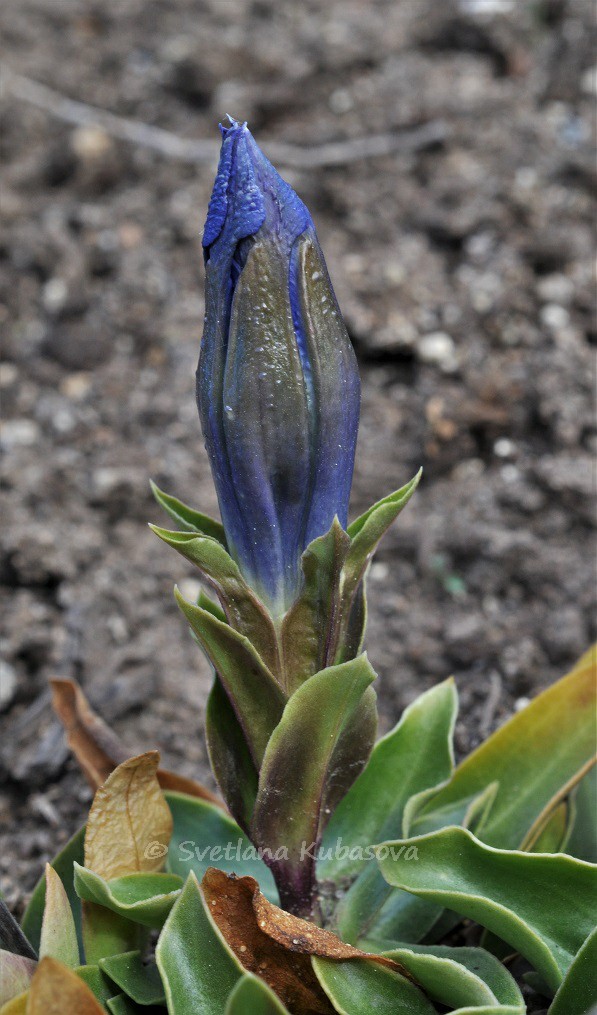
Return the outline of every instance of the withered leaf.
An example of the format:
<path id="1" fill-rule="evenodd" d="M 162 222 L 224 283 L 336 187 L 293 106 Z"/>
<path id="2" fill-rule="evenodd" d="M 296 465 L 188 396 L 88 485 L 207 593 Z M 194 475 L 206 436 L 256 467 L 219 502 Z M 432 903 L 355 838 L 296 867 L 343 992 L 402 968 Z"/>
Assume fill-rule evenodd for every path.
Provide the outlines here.
<path id="1" fill-rule="evenodd" d="M 314 955 L 336 960 L 367 959 L 385 965 L 406 975 L 405 970 L 398 963 L 383 957 L 366 953 L 343 942 L 333 933 L 285 912 L 267 901 L 260 891 L 258 881 L 248 876 L 239 878 L 214 868 L 208 868 L 202 882 L 202 890 L 212 917 L 226 941 L 244 967 L 262 978 L 290 1010 L 298 1015 L 330 1015 L 334 1010 L 314 974 L 310 959 Z"/>
<path id="2" fill-rule="evenodd" d="M 115 767 L 131 757 L 131 752 L 115 733 L 93 709 L 76 681 L 68 679 L 51 679 L 53 709 L 65 729 L 68 744 L 92 788 L 96 789 L 104 783 Z M 159 768 L 157 775 L 158 780 L 163 789 L 176 791 L 207 800 L 225 809 L 221 800 L 206 788 L 193 780 Z"/>
<path id="3" fill-rule="evenodd" d="M 76 974 L 56 960 L 50 957 L 45 957 L 40 962 L 31 982 L 27 1007 L 27 1015 L 64 1015 L 68 1012 L 78 1015 L 104 1015 L 104 1010 L 88 987 Z"/>
<path id="4" fill-rule="evenodd" d="M 159 760 L 159 752 L 151 751 L 121 763 L 97 791 L 88 818 L 85 836 L 85 866 L 107 880 L 138 871 L 156 871 L 162 867 L 172 832 L 172 817 L 156 776 Z"/>

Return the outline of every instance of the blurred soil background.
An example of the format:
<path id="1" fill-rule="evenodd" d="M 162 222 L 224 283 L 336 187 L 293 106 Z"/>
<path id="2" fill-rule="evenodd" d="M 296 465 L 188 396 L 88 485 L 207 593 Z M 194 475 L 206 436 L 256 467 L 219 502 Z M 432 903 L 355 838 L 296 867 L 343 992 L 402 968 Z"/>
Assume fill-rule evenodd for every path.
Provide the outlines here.
<path id="1" fill-rule="evenodd" d="M 591 534 L 594 436 L 591 402 L 594 283 L 592 219 L 596 180 L 594 161 L 594 8 L 592 0 L 304 0 L 3 0 L 0 16 L 5 62 L 2 102 L 4 232 L 0 245 L 2 358 L 3 618 L 0 877 L 9 902 L 18 911 L 47 859 L 81 823 L 91 795 L 49 710 L 48 677 L 76 677 L 97 709 L 135 752 L 159 746 L 165 766 L 210 782 L 201 729 L 210 675 L 172 599 L 175 579 L 189 596 L 198 588 L 192 568 L 152 536 L 145 523 L 166 521 L 150 496 L 148 479 L 213 514 L 217 507 L 194 404 L 194 375 L 203 311 L 201 233 L 216 163 L 217 123 L 227 112 L 248 120 L 259 142 L 302 146 L 278 165 L 312 210 L 363 374 L 362 419 L 352 506 L 355 514 L 426 467 L 422 488 L 380 548 L 370 579 L 369 653 L 377 669 L 383 729 L 420 692 L 453 672 L 462 698 L 456 745 L 461 754 L 569 668 L 590 642 L 595 563 Z M 26 99 L 13 71 L 62 95 L 214 147 L 212 157 L 194 162 L 112 137 L 101 125 L 73 126 Z M 364 154 L 358 140 L 373 135 L 404 138 L 387 155 Z M 324 167 L 316 165 L 323 144 L 348 141 Z"/>

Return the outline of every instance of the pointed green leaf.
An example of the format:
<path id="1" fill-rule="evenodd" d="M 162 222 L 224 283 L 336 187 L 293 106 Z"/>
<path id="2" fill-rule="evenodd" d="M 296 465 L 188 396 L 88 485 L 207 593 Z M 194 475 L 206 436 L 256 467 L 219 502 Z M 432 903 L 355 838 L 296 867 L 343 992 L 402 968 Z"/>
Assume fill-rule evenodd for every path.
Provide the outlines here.
<path id="1" fill-rule="evenodd" d="M 409 840 L 383 844 L 378 851 L 379 868 L 390 884 L 447 907 L 462 915 L 475 920 L 505 940 L 523 955 L 543 977 L 552 990 L 557 990 L 564 973 L 594 925 L 594 900 L 597 889 L 597 868 L 564 855 L 534 854 L 494 849 L 482 843 L 465 829 L 448 828 Z M 417 849 L 417 859 L 408 861 L 406 851 L 410 846 Z"/>
<path id="2" fill-rule="evenodd" d="M 210 613 L 217 619 L 224 623 L 227 623 L 226 616 L 218 603 L 207 594 L 203 588 L 201 588 L 196 602 L 196 605 Z"/>
<path id="3" fill-rule="evenodd" d="M 272 902 L 278 904 L 278 894 L 271 872 L 257 853 L 255 848 L 236 823 L 220 809 L 203 800 L 174 792 L 167 792 L 166 798 L 174 819 L 174 826 L 166 863 L 168 870 L 179 875 L 185 880 L 191 870 L 201 880 L 208 867 L 216 865 L 220 869 L 228 873 L 234 873 L 239 877 L 247 875 L 255 878 L 259 883 L 262 893 Z"/>
<path id="4" fill-rule="evenodd" d="M 372 851 L 369 857 L 360 859 L 358 851 L 343 858 L 336 846 L 361 847 L 361 852 L 383 840 L 403 834 L 403 811 L 409 799 L 424 790 L 437 786 L 449 777 L 453 767 L 452 737 L 457 710 L 457 694 L 453 680 L 449 679 L 420 696 L 404 712 L 397 726 L 377 743 L 365 768 L 336 809 L 328 825 L 322 846 L 330 852 L 332 858 L 322 860 L 318 866 L 318 876 L 322 881 L 357 875 L 371 861 Z"/>
<path id="5" fill-rule="evenodd" d="M 572 855 L 592 863 L 597 863 L 597 766 L 593 766 L 591 770 L 584 776 L 573 793 L 573 823 L 569 839 L 566 845 L 566 851 Z"/>
<path id="6" fill-rule="evenodd" d="M 165 993 L 159 972 L 155 963 L 144 963 L 140 951 L 136 950 L 100 960 L 100 969 L 129 997 L 137 1003 L 144 1006 L 165 1004 Z"/>
<path id="7" fill-rule="evenodd" d="M 150 480 L 152 492 L 157 502 L 176 523 L 184 530 L 190 530 L 215 539 L 226 548 L 226 539 L 223 524 L 191 508 L 176 498 L 159 489 L 155 483 Z"/>
<path id="8" fill-rule="evenodd" d="M 248 972 L 243 975 L 234 988 L 228 1000 L 224 1015 L 266 1015 L 288 1015 L 288 1010 L 262 979 Z"/>
<path id="9" fill-rule="evenodd" d="M 524 849 L 537 853 L 553 853 L 564 852 L 567 841 L 569 837 L 573 815 L 570 801 L 563 801 L 549 814 L 537 828 L 531 840 L 525 843 Z"/>
<path id="10" fill-rule="evenodd" d="M 341 590 L 342 594 L 340 611 L 341 623 L 337 643 L 336 661 L 344 658 L 350 643 L 354 641 L 354 609 L 358 608 L 357 601 L 363 584 L 368 566 L 380 540 L 408 502 L 418 485 L 423 471 L 419 470 L 416 476 L 402 488 L 379 501 L 347 527 L 351 542 L 343 569 Z"/>
<path id="11" fill-rule="evenodd" d="M 156 949 L 156 960 L 164 986 L 169 1015 L 221 1015 L 225 1010 L 228 998 L 243 970 L 211 919 L 195 875 L 191 873 L 161 932 Z"/>
<path id="12" fill-rule="evenodd" d="M 80 898 L 85 901 L 95 903 L 135 923 L 152 928 L 158 928 L 162 926 L 182 887 L 182 877 L 171 873 L 153 873 L 137 872 L 112 879 L 107 881 L 92 871 L 75 863 L 75 887 Z"/>
<path id="13" fill-rule="evenodd" d="M 337 961 L 313 957 L 312 963 L 319 982 L 340 1015 L 362 1015 L 366 1012 L 374 1012 L 378 1015 L 435 1015 L 435 1009 L 413 983 L 393 970 L 374 962 L 363 960 Z"/>
<path id="14" fill-rule="evenodd" d="M 305 899 L 309 897 L 314 874 L 315 858 L 313 852 L 305 856 L 304 847 L 316 849 L 328 815 L 347 789 L 347 779 L 352 781 L 366 762 L 375 733 L 371 720 L 371 702 L 368 690 L 376 676 L 365 655 L 355 660 L 323 670 L 301 685 L 290 699 L 268 745 L 263 761 L 253 819 L 253 840 L 274 852 L 284 848 L 284 857 L 272 864 L 295 884 L 296 889 Z"/>
<path id="15" fill-rule="evenodd" d="M 175 588 L 177 602 L 218 674 L 237 715 L 255 764 L 260 765 L 271 734 L 281 717 L 286 700 L 284 693 L 248 639 L 219 621 L 210 613 L 186 601 Z"/>
<path id="16" fill-rule="evenodd" d="M 46 891 L 39 952 L 39 959 L 49 956 L 58 960 L 71 969 L 80 965 L 79 947 L 74 919 L 69 900 L 61 880 L 55 870 L 47 863 L 46 868 Z"/>
<path id="17" fill-rule="evenodd" d="M 216 592 L 226 615 L 227 621 L 234 629 L 248 638 L 272 673 L 279 674 L 280 664 L 275 627 L 270 614 L 244 579 L 236 563 L 220 543 L 215 540 L 192 533 L 171 531 L 150 524 L 153 532 L 166 543 L 174 548 L 200 570 L 205 579 Z"/>
<path id="18" fill-rule="evenodd" d="M 310 543 L 302 555 L 301 562 L 304 578 L 304 586 L 300 595 L 283 619 L 281 637 L 284 658 L 285 684 L 290 694 L 310 676 L 324 669 L 334 661 L 340 628 L 341 619 L 339 605 L 342 568 L 350 547 L 350 539 L 335 517 L 330 530 Z"/>
<path id="19" fill-rule="evenodd" d="M 217 674 L 207 702 L 205 722 L 206 740 L 211 767 L 223 797 L 231 813 L 240 826 L 247 832 L 250 827 L 258 785 L 258 773 L 252 758 L 242 729 L 227 695 Z"/>
<path id="20" fill-rule="evenodd" d="M 558 803 L 561 789 L 572 788 L 574 781 L 586 768 L 595 752 L 595 655 L 593 649 L 577 665 L 569 675 L 550 687 L 512 718 L 469 756 L 457 769 L 450 783 L 433 798 L 421 812 L 421 817 L 483 791 L 490 782 L 499 782 L 499 788 L 490 813 L 479 835 L 487 844 L 512 849 L 519 848 L 532 823 Z"/>
<path id="21" fill-rule="evenodd" d="M 80 949 L 82 949 L 82 926 L 81 904 L 74 887 L 74 871 L 73 866 L 74 860 L 83 865 L 84 859 L 84 845 L 85 827 L 82 827 L 69 841 L 63 849 L 50 864 L 60 877 L 68 897 L 75 922 Z M 22 920 L 22 929 L 36 952 L 39 950 L 46 891 L 45 873 L 38 882 L 34 890 Z"/>
<path id="22" fill-rule="evenodd" d="M 414 945 L 408 948 L 396 948 L 384 954 L 402 964 L 431 999 L 447 1006 L 455 1015 L 525 1015 L 526 1007 L 521 993 L 514 979 L 503 965 L 492 955 L 480 948 Z"/>
<path id="23" fill-rule="evenodd" d="M 4 950 L 0 948 L 0 1007 L 28 990 L 33 975 L 37 966 L 36 960 Z"/>
<path id="24" fill-rule="evenodd" d="M 548 1015 L 592 1015 L 597 1004 L 597 928 L 595 928 L 580 949 L 568 970 L 555 996 Z"/>
<path id="25" fill-rule="evenodd" d="M 352 556 L 356 557 L 372 551 L 395 519 L 406 505 L 418 486 L 423 472 L 421 468 L 418 473 L 403 487 L 377 502 L 348 526 L 348 532 L 355 546 Z"/>

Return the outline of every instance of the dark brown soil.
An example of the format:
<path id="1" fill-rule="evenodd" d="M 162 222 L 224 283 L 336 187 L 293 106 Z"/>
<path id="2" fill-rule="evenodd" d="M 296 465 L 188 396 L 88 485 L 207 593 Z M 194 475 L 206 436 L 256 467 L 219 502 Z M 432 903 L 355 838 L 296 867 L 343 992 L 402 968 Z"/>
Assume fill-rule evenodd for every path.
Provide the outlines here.
<path id="1" fill-rule="evenodd" d="M 457 748 L 466 751 L 526 700 L 566 671 L 590 641 L 593 592 L 591 346 L 595 344 L 592 215 L 596 179 L 593 158 L 592 0 L 311 0 L 298 4 L 253 0 L 4 0 L 0 14 L 6 61 L 12 69 L 77 100 L 195 139 L 215 138 L 217 122 L 227 112 L 248 120 L 257 138 L 311 146 L 440 121 L 446 140 L 417 150 L 314 169 L 283 170 L 311 208 L 362 367 L 363 409 L 353 503 L 355 513 L 426 467 L 421 490 L 384 543 L 371 572 L 368 650 L 377 670 L 384 728 L 422 690 L 454 672 L 462 699 Z M 134 751 L 160 746 L 165 765 L 209 781 L 201 726 L 210 676 L 172 600 L 172 583 L 195 581 L 191 568 L 153 537 L 145 522 L 163 520 L 149 493 L 148 478 L 211 513 L 216 504 L 194 404 L 193 379 L 203 310 L 200 236 L 215 165 L 191 165 L 88 129 L 76 128 L 16 97 L 5 87 L 2 118 L 4 152 L 1 278 L 4 526 L 2 559 L 4 650 L 0 873 L 8 901 L 18 909 L 49 857 L 81 822 L 90 796 L 49 710 L 48 677 L 74 677 Z"/>

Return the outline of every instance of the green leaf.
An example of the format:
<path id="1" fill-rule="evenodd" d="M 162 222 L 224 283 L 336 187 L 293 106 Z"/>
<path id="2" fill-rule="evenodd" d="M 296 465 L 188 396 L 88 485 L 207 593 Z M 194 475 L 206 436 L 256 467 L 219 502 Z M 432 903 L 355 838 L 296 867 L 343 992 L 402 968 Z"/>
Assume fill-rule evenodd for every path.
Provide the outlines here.
<path id="1" fill-rule="evenodd" d="M 157 966 L 153 963 L 144 963 L 140 951 L 136 950 L 100 960 L 100 969 L 129 997 L 137 1003 L 144 1006 L 165 1004 L 165 996 L 162 981 Z"/>
<path id="2" fill-rule="evenodd" d="M 566 851 L 572 855 L 592 863 L 597 863 L 597 766 L 593 766 L 591 770 L 584 776 L 573 793 L 573 806 L 574 818 L 569 840 L 566 845 Z"/>
<path id="3" fill-rule="evenodd" d="M 226 539 L 223 524 L 191 508 L 176 498 L 160 490 L 154 482 L 150 480 L 152 492 L 157 502 L 176 523 L 184 530 L 190 530 L 217 540 L 226 548 Z"/>
<path id="4" fill-rule="evenodd" d="M 281 670 L 275 626 L 269 612 L 244 579 L 236 563 L 220 543 L 216 540 L 192 533 L 171 531 L 151 525 L 149 526 L 155 534 L 197 567 L 211 587 L 215 590 L 226 615 L 227 622 L 237 631 L 248 638 L 271 672 L 279 675 Z"/>
<path id="5" fill-rule="evenodd" d="M 564 801 L 545 817 L 542 823 L 538 826 L 532 839 L 525 843 L 525 850 L 537 853 L 553 853 L 564 852 L 566 844 L 570 834 L 571 822 L 573 818 L 570 801 Z"/>
<path id="6" fill-rule="evenodd" d="M 419 470 L 416 476 L 402 488 L 379 501 L 348 526 L 348 534 L 352 540 L 343 569 L 342 582 L 342 596 L 340 609 L 341 625 L 337 643 L 338 647 L 336 662 L 342 658 L 349 644 L 354 641 L 354 609 L 370 562 L 380 540 L 408 502 L 418 485 L 423 471 Z"/>
<path id="7" fill-rule="evenodd" d="M 200 799 L 168 791 L 165 795 L 173 817 L 174 827 L 166 862 L 168 871 L 180 875 L 185 881 L 191 870 L 201 880 L 208 867 L 216 865 L 221 870 L 241 876 L 248 875 L 254 877 L 259 883 L 262 892 L 271 902 L 278 903 L 278 894 L 271 871 L 259 857 L 255 848 L 236 823 L 220 809 Z"/>
<path id="8" fill-rule="evenodd" d="M 368 568 L 354 595 L 347 622 L 344 626 L 343 634 L 336 653 L 336 662 L 344 662 L 354 658 L 363 651 L 367 618 L 366 587 Z"/>
<path id="9" fill-rule="evenodd" d="M 292 882 L 298 895 L 306 901 L 310 897 L 314 881 L 315 851 L 328 816 L 347 789 L 347 779 L 352 781 L 367 759 L 375 733 L 375 713 L 368 690 L 376 676 L 365 655 L 355 660 L 323 670 L 301 685 L 288 702 L 279 724 L 273 732 L 263 760 L 253 819 L 253 841 L 273 852 L 284 850 L 282 857 L 269 864 L 283 874 L 283 880 Z M 304 853 L 304 844 L 313 852 Z"/>
<path id="10" fill-rule="evenodd" d="M 312 963 L 319 982 L 340 1015 L 362 1015 L 366 1012 L 374 1012 L 378 1015 L 435 1015 L 435 1009 L 413 983 L 393 970 L 374 962 L 363 960 L 337 961 L 313 957 Z"/>
<path id="11" fill-rule="evenodd" d="M 164 1015 L 165 1010 L 163 1006 L 142 1006 L 133 1001 L 125 994 L 120 994 L 107 1000 L 107 1007 L 111 1015 Z"/>
<path id="12" fill-rule="evenodd" d="M 288 1015 L 288 1010 L 262 979 L 248 972 L 239 979 L 230 996 L 225 1011 L 225 1015 Z"/>
<path id="13" fill-rule="evenodd" d="M 81 952 L 83 947 L 82 936 L 82 921 L 81 904 L 74 887 L 74 872 L 73 865 L 75 861 L 83 865 L 84 860 L 84 845 L 85 827 L 82 827 L 69 841 L 63 849 L 50 864 L 60 877 L 69 900 L 74 919 Z M 34 890 L 22 920 L 22 928 L 35 951 L 39 952 L 46 892 L 45 873 L 38 882 Z"/>
<path id="14" fill-rule="evenodd" d="M 59 875 L 48 863 L 46 869 L 46 891 L 39 952 L 39 959 L 49 956 L 58 960 L 71 969 L 80 965 L 80 955 L 75 924 L 69 900 Z"/>
<path id="15" fill-rule="evenodd" d="M 207 702 L 205 723 L 206 737 L 210 763 L 223 797 L 231 813 L 240 826 L 247 832 L 250 827 L 258 785 L 258 773 L 252 758 L 242 729 L 227 695 L 217 674 Z"/>
<path id="16" fill-rule="evenodd" d="M 256 766 L 260 766 L 271 734 L 281 718 L 286 699 L 280 686 L 248 639 L 217 619 L 210 613 L 184 600 L 179 591 L 175 589 L 176 599 L 218 675 L 233 705 Z"/>
<path id="17" fill-rule="evenodd" d="M 498 959 L 481 948 L 414 945 L 408 948 L 396 948 L 384 954 L 402 964 L 414 978 L 430 998 L 454 1010 L 453 1015 L 515 1015 L 525 1015 L 526 1007 L 521 993 L 514 979 Z"/>
<path id="18" fill-rule="evenodd" d="M 382 877 L 376 862 L 373 846 L 382 840 L 403 833 L 412 804 L 427 797 L 430 791 L 449 778 L 453 768 L 452 738 L 457 709 L 457 696 L 454 682 L 450 679 L 423 694 L 406 709 L 397 727 L 378 742 L 364 771 L 335 811 L 324 837 L 323 848 L 328 854 L 318 867 L 319 879 L 337 880 L 355 874 L 359 875 L 337 907 L 336 918 L 340 934 L 347 941 L 374 949 L 376 940 L 418 941 L 431 929 L 441 913 L 441 908 L 389 886 Z M 357 850 L 351 854 L 346 847 Z"/>
<path id="19" fill-rule="evenodd" d="M 398 725 L 377 743 L 365 768 L 336 809 L 328 825 L 322 846 L 331 854 L 330 859 L 323 859 L 318 866 L 318 876 L 323 881 L 353 876 L 375 861 L 372 850 L 369 859 L 359 859 L 358 847 L 362 851 L 385 839 L 403 834 L 403 811 L 409 799 L 424 790 L 437 786 L 449 777 L 453 767 L 452 737 L 457 710 L 457 694 L 452 678 L 421 695 L 405 710 Z M 338 845 L 356 849 L 352 857 L 339 855 Z"/>
<path id="20" fill-rule="evenodd" d="M 98 1001 L 105 1007 L 108 999 L 112 997 L 114 993 L 114 989 L 113 985 L 96 964 L 90 964 L 77 967 L 75 971 L 77 975 L 90 989 Z"/>
<path id="21" fill-rule="evenodd" d="M 380 952 L 390 947 L 389 942 L 418 942 L 430 931 L 441 915 L 442 907 L 390 886 L 384 879 L 373 860 L 370 866 L 363 871 L 337 906 L 335 916 L 338 934 L 345 941 L 374 952 Z"/>
<path id="22" fill-rule="evenodd" d="M 74 883 L 78 894 L 84 901 L 95 903 L 133 922 L 149 928 L 161 928 L 181 889 L 183 881 L 181 877 L 172 873 L 137 872 L 115 878 L 107 881 L 87 868 L 75 863 Z"/>
<path id="23" fill-rule="evenodd" d="M 4 950 L 0 948 L 0 1007 L 28 990 L 33 975 L 37 966 L 36 960 Z"/>
<path id="24" fill-rule="evenodd" d="M 594 714 L 595 708 L 594 650 L 582 658 L 570 674 L 542 693 L 523 710 L 515 715 L 476 750 L 458 767 L 450 783 L 433 798 L 422 811 L 421 817 L 481 792 L 492 782 L 500 783 L 495 801 L 479 835 L 487 845 L 512 849 L 519 848 L 532 824 L 558 804 L 562 790 L 568 792 L 594 756 L 595 748 Z M 420 830 L 414 825 L 411 832 Z"/>
<path id="25" fill-rule="evenodd" d="M 562 854 L 550 855 L 501 850 L 486 846 L 465 829 L 447 828 L 434 833 L 404 841 L 384 844 L 378 853 L 380 869 L 390 884 L 447 907 L 462 915 L 475 920 L 509 943 L 525 957 L 543 977 L 553 992 L 557 989 L 567 968 L 594 925 L 594 899 L 597 888 L 597 868 Z M 404 849 L 416 847 L 418 859 L 408 861 Z"/>
<path id="26" fill-rule="evenodd" d="M 82 901 L 84 953 L 87 963 L 95 966 L 103 958 L 142 947 L 147 937 L 147 931 L 142 925 L 134 923 L 114 911 L 96 903 Z"/>
<path id="27" fill-rule="evenodd" d="M 592 1015 L 594 1008 L 597 1004 L 597 928 L 596 927 L 580 949 L 570 966 L 555 996 L 548 1015 Z"/>
<path id="28" fill-rule="evenodd" d="M 218 603 L 206 593 L 204 589 L 201 587 L 196 603 L 199 607 L 211 613 L 217 619 L 224 623 L 227 623 L 226 616 Z"/>
<path id="29" fill-rule="evenodd" d="M 301 564 L 304 576 L 304 585 L 300 595 L 284 617 L 281 630 L 281 638 L 284 661 L 285 685 L 290 694 L 308 678 L 324 669 L 334 661 L 339 636 L 341 616 L 339 605 L 342 568 L 350 547 L 350 539 L 335 518 L 329 531 L 311 542 L 302 555 Z"/>
<path id="30" fill-rule="evenodd" d="M 377 502 L 348 526 L 348 532 L 353 542 L 354 549 L 351 555 L 356 559 L 373 550 L 392 523 L 406 505 L 418 486 L 423 472 L 422 467 L 415 476 L 406 485 Z"/>
<path id="31" fill-rule="evenodd" d="M 191 872 L 181 894 L 172 910 L 160 935 L 156 949 L 156 960 L 164 985 L 169 1015 L 222 1015 L 231 992 L 243 971 L 210 917 L 195 875 Z"/>

